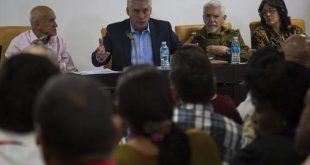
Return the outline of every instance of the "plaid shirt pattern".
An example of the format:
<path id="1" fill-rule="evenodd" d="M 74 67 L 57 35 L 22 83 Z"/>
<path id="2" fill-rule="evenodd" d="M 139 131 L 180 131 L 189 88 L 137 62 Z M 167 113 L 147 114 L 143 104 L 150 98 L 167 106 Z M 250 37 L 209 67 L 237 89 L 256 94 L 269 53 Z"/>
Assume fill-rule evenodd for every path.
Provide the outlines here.
<path id="1" fill-rule="evenodd" d="M 211 104 L 207 104 L 205 105 L 201 104 L 197 104 L 187 103 L 180 102 L 175 106 L 173 120 L 180 128 L 185 130 L 190 128 L 194 128 L 202 130 L 208 132 L 210 136 L 214 139 L 218 146 L 223 164 L 227 164 L 231 161 L 238 150 L 240 149 L 241 145 L 242 134 L 242 130 L 241 126 L 236 123 L 232 120 L 220 114 L 214 112 Z"/>

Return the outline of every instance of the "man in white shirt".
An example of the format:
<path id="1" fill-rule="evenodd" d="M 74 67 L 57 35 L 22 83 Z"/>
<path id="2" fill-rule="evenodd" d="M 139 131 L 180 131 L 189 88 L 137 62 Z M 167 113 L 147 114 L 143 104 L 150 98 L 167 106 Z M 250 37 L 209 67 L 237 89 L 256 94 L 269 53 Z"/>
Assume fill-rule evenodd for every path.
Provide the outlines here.
<path id="1" fill-rule="evenodd" d="M 74 65 L 71 57 L 66 47 L 65 43 L 61 37 L 57 35 L 57 27 L 56 18 L 55 14 L 53 10 L 46 6 L 37 6 L 32 9 L 30 13 L 30 21 L 32 29 L 22 33 L 13 39 L 10 44 L 5 54 L 5 58 L 10 58 L 23 50 L 33 44 L 37 45 L 41 45 L 52 50 L 56 54 L 58 62 L 60 66 L 66 66 L 61 68 L 63 72 L 70 72 L 77 71 Z"/>

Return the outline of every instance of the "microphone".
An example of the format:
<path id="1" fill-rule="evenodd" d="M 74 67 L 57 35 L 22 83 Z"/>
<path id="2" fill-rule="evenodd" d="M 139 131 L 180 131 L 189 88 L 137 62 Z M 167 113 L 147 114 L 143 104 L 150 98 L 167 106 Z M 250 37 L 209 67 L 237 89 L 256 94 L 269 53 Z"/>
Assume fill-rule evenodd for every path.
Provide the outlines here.
<path id="1" fill-rule="evenodd" d="M 46 44 L 47 44 L 50 39 L 52 35 L 51 35 L 48 33 L 44 33 L 41 37 L 33 41 L 32 44 L 37 45 L 42 45 L 42 46 Z"/>
<path id="2" fill-rule="evenodd" d="M 134 53 L 135 60 L 135 64 L 138 64 L 138 57 L 137 44 L 135 40 L 132 32 L 125 32 L 126 36 L 132 41 L 133 41 L 134 51 L 135 55 Z"/>
<path id="3" fill-rule="evenodd" d="M 45 44 L 48 43 L 49 39 L 50 41 L 51 35 L 47 32 L 43 34 L 39 39 L 41 41 Z"/>

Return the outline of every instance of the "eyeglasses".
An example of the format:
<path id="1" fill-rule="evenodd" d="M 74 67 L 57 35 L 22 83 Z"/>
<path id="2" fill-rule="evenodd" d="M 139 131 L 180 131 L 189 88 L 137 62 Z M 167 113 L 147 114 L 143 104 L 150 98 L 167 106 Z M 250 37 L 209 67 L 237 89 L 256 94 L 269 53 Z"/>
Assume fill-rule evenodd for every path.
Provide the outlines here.
<path id="1" fill-rule="evenodd" d="M 277 9 L 270 8 L 268 9 L 264 9 L 261 13 L 262 15 L 266 15 L 267 13 L 271 14 L 275 14 L 277 11 Z"/>

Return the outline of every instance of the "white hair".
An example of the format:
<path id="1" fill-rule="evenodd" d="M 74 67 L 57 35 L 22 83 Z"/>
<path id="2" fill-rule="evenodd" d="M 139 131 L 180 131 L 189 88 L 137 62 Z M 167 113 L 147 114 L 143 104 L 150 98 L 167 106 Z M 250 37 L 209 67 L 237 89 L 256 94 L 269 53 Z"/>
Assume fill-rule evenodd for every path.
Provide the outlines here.
<path id="1" fill-rule="evenodd" d="M 212 0 L 210 1 L 204 5 L 203 10 L 204 14 L 205 13 L 207 8 L 212 7 L 220 7 L 221 11 L 221 14 L 224 15 L 225 15 L 225 8 L 221 2 L 222 1 L 216 0 Z"/>
<path id="2" fill-rule="evenodd" d="M 131 7 L 134 0 L 127 0 L 127 8 L 130 8 Z M 153 5 L 152 4 L 152 0 L 145 0 L 143 1 L 147 1 L 149 6 Z"/>

